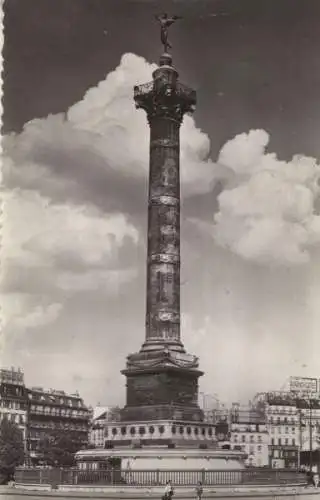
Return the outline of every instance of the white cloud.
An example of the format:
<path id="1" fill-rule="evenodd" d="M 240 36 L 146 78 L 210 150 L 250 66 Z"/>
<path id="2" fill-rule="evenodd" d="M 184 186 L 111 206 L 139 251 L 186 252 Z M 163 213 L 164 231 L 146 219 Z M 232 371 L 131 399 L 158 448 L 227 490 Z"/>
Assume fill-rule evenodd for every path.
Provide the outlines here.
<path id="1" fill-rule="evenodd" d="M 56 196 L 66 190 L 68 197 L 82 195 L 84 201 L 97 202 L 96 195 L 102 184 L 106 185 L 114 175 L 137 179 L 146 178 L 148 170 L 149 142 L 149 129 L 144 111 L 135 109 L 133 98 L 133 87 L 138 84 L 147 82 L 152 79 L 152 71 L 156 68 L 135 54 L 125 54 L 121 59 L 119 66 L 95 87 L 88 90 L 81 101 L 70 107 L 66 114 L 51 115 L 44 119 L 35 119 L 26 124 L 21 134 L 17 135 L 13 134 L 5 138 L 4 147 L 12 162 L 7 164 L 5 171 L 7 182 L 11 186 L 19 185 L 29 189 L 38 189 L 43 193 Z M 210 142 L 207 135 L 197 128 L 192 117 L 186 116 L 181 129 L 181 178 L 184 195 L 210 191 L 213 182 L 216 176 L 214 165 L 207 157 L 209 152 Z"/>
<path id="2" fill-rule="evenodd" d="M 315 212 L 315 203 L 319 193 L 320 166 L 315 159 L 296 155 L 290 162 L 279 161 L 275 154 L 266 154 L 265 149 L 269 140 L 268 134 L 261 129 L 237 136 L 223 147 L 219 156 L 218 163 L 234 171 L 234 176 L 231 187 L 223 191 L 219 197 L 219 211 L 215 216 L 214 238 L 218 243 L 245 258 L 260 262 L 279 264 L 296 264 L 308 262 L 310 257 L 309 250 L 311 246 L 320 242 L 320 217 Z"/>
<path id="3" fill-rule="evenodd" d="M 1 317 L 3 330 L 8 334 L 12 333 L 23 332 L 30 329 L 40 328 L 54 322 L 58 317 L 62 308 L 62 304 L 58 303 L 50 302 L 50 298 L 46 298 L 45 295 L 41 296 L 33 296 L 27 293 L 16 292 L 8 294 L 2 292 L 1 297 L 1 305 L 2 313 Z"/>
<path id="4" fill-rule="evenodd" d="M 25 330 L 31 328 L 40 327 L 49 323 L 52 323 L 58 316 L 61 310 L 62 305 L 58 303 L 54 303 L 44 306 L 36 305 L 33 310 L 31 307 L 27 313 L 22 314 L 22 310 L 20 315 L 13 318 L 13 322 L 9 324 L 15 328 L 23 329 Z"/>
<path id="5" fill-rule="evenodd" d="M 138 231 L 128 223 L 125 217 L 121 214 L 104 215 L 94 208 L 89 206 L 51 204 L 49 199 L 36 194 L 21 190 L 16 190 L 6 196 L 3 218 L 4 225 L 3 232 L 3 251 L 2 255 L 5 264 L 8 260 L 23 259 L 25 264 L 29 265 L 50 264 L 53 257 L 62 253 L 67 253 L 72 256 L 76 256 L 88 264 L 94 264 L 100 262 L 105 256 L 109 257 L 114 248 L 121 245 L 125 237 L 130 237 L 136 244 L 138 240 Z"/>
<path id="6" fill-rule="evenodd" d="M 132 280 L 137 276 L 138 270 L 134 268 L 129 269 L 103 270 L 102 269 L 87 271 L 80 274 L 75 274 L 67 271 L 60 274 L 57 279 L 57 286 L 62 290 L 73 292 L 78 290 L 93 291 L 100 290 L 106 292 L 112 291 L 112 293 L 117 294 L 123 285 Z"/>
<path id="7" fill-rule="evenodd" d="M 103 214 L 93 207 L 74 205 L 59 205 L 50 203 L 50 200 L 37 194 L 21 190 L 16 190 L 6 196 L 3 217 L 3 248 L 2 255 L 4 266 L 8 262 L 18 260 L 29 266 L 51 266 L 53 257 L 65 254 L 71 257 L 76 257 L 88 265 L 100 264 L 106 257 L 108 259 L 114 250 L 123 244 L 123 240 L 127 237 L 133 240 L 136 245 L 138 241 L 138 232 L 126 219 L 122 214 Z"/>
<path id="8" fill-rule="evenodd" d="M 5 193 L 5 202 L 3 212 L 2 278 L 5 295 L 2 309 L 5 322 L 10 328 L 29 329 L 53 322 L 62 310 L 62 303 L 56 301 L 61 291 L 74 292 L 85 290 L 96 290 L 101 288 L 112 293 L 116 291 L 115 282 L 123 283 L 135 276 L 135 270 L 121 268 L 122 264 L 118 262 L 118 250 L 129 241 L 136 246 L 139 238 L 138 231 L 126 219 L 122 214 L 103 214 L 92 206 L 60 205 L 54 204 L 37 193 L 17 189 L 9 193 Z M 32 291 L 38 281 L 38 290 Z M 25 293 L 15 293 L 23 289 Z"/>

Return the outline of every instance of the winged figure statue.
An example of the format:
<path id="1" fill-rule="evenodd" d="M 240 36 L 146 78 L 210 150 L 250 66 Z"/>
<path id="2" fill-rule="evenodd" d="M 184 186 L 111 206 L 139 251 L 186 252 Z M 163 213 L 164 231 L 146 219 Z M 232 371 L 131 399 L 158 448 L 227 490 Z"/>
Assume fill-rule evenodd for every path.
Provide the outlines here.
<path id="1" fill-rule="evenodd" d="M 158 21 L 159 21 L 161 28 L 161 43 L 163 44 L 164 48 L 164 52 L 166 52 L 172 47 L 169 41 L 168 40 L 168 28 L 179 19 L 183 18 L 180 16 L 176 16 L 176 15 L 169 17 L 165 12 L 164 14 L 155 16 Z"/>

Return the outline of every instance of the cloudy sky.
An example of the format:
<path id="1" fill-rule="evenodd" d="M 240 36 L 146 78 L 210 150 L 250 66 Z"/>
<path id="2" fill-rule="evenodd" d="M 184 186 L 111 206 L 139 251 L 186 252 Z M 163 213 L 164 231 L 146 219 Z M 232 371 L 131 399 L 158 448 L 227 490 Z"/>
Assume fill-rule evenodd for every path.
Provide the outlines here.
<path id="1" fill-rule="evenodd" d="M 5 9 L 3 148 L 5 152 L 3 194 L 5 201 L 2 244 L 2 365 L 22 367 L 28 384 L 72 391 L 78 389 L 88 403 L 124 404 L 124 381 L 120 373 L 128 353 L 138 350 L 144 338 L 148 139 L 148 129 L 144 113 L 133 108 L 132 85 L 149 81 L 161 50 L 154 14 L 166 9 L 185 18 L 172 29 L 173 57 L 182 81 L 198 90 L 198 106 L 194 117 L 186 117 L 181 132 L 182 232 L 182 337 L 188 351 L 199 355 L 205 375 L 201 382 L 201 391 L 218 394 L 223 401 L 246 400 L 257 391 L 281 388 L 289 375 L 320 376 L 319 362 L 320 336 L 320 221 L 319 214 L 320 104 L 319 100 L 320 0 L 230 0 L 153 2 L 124 0 L 6 0 Z"/>

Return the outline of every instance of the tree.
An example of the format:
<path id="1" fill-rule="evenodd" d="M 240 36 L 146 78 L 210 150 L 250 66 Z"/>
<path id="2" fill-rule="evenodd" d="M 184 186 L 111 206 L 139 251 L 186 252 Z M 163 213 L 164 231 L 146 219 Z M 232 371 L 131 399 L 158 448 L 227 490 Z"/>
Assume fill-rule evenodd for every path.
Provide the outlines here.
<path id="1" fill-rule="evenodd" d="M 48 465 L 60 467 L 70 467 L 75 465 L 75 459 L 74 457 L 75 453 L 84 447 L 83 442 L 76 433 L 62 429 L 51 430 L 50 433 L 39 441 L 38 452 L 41 456 L 41 460 Z"/>
<path id="2" fill-rule="evenodd" d="M 0 424 L 0 484 L 6 483 L 13 476 L 15 468 L 19 465 L 23 464 L 25 455 L 24 450 L 23 434 L 16 424 L 10 421 L 5 417 Z"/>

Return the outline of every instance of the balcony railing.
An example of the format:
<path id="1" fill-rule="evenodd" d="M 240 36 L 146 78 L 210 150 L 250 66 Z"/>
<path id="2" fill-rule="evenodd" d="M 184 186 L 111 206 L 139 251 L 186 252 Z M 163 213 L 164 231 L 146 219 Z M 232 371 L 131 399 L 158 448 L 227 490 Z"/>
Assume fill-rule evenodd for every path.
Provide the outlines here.
<path id="1" fill-rule="evenodd" d="M 56 418 L 69 419 L 78 419 L 85 420 L 89 421 L 89 415 L 87 414 L 83 415 L 75 414 L 69 414 L 71 413 L 64 414 L 50 411 L 50 412 L 46 411 L 37 409 L 30 409 L 30 414 L 33 415 L 42 415 L 50 418 L 52 417 Z"/>
<path id="2" fill-rule="evenodd" d="M 145 486 L 163 486 L 169 479 L 174 486 L 185 486 L 196 485 L 200 480 L 204 486 L 249 485 L 265 485 L 306 484 L 306 479 L 305 475 L 294 470 L 270 469 L 260 468 L 240 470 L 141 470 L 134 471 L 113 469 L 111 470 L 92 470 L 58 469 L 17 468 L 15 478 L 16 484 L 43 484 L 76 485 L 117 485 L 142 487 Z"/>

